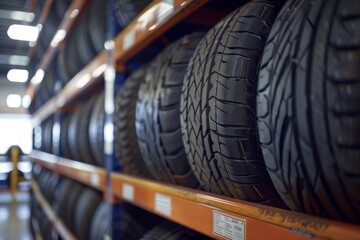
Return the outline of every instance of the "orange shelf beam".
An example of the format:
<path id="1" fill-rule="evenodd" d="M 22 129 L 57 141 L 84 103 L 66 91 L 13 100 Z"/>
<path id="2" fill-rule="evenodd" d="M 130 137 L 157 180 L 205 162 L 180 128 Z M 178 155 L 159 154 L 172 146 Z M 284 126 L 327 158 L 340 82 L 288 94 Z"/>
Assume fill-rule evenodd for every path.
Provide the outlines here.
<path id="1" fill-rule="evenodd" d="M 52 98 L 41 107 L 33 116 L 32 121 L 32 125 L 36 126 L 41 123 L 41 122 L 59 109 L 62 108 L 69 102 L 84 91 L 85 91 L 99 81 L 103 79 L 101 78 L 106 68 L 106 57 L 107 55 L 105 50 L 104 50 L 96 56 L 92 61 L 77 74 L 68 83 L 57 95 Z"/>
<path id="2" fill-rule="evenodd" d="M 38 185 L 34 180 L 31 180 L 31 184 L 33 192 L 37 201 L 45 213 L 45 214 L 52 224 L 55 230 L 63 239 L 72 240 L 76 240 L 77 238 L 70 232 L 62 221 L 54 212 L 50 205 L 47 201 L 42 195 Z"/>
<path id="3" fill-rule="evenodd" d="M 52 61 L 55 55 L 66 38 L 67 34 L 73 27 L 81 14 L 82 10 L 86 5 L 89 0 L 73 0 L 66 12 L 60 24 L 58 29 L 51 42 L 49 47 L 39 63 L 38 69 L 45 71 L 49 65 Z M 30 82 L 26 94 L 30 96 L 32 100 L 40 82 Z"/>
<path id="4" fill-rule="evenodd" d="M 34 162 L 43 167 L 53 171 L 58 174 L 71 178 L 84 184 L 95 188 L 104 192 L 106 188 L 106 178 L 107 174 L 105 169 L 87 164 L 63 158 L 57 156 L 52 154 L 41 152 L 42 151 L 33 150 L 30 157 Z"/>
<path id="5" fill-rule="evenodd" d="M 112 60 L 117 69 L 124 69 L 123 63 L 128 59 L 143 49 L 153 41 L 180 21 L 194 12 L 210 0 L 176 0 L 171 4 L 159 0 L 155 0 L 126 28 L 114 39 L 115 45 L 115 49 Z M 101 80 L 106 67 L 106 60 L 107 54 L 104 49 L 100 54 L 77 74 L 64 88 L 61 92 L 51 99 L 40 109 L 34 114 L 33 121 L 33 125 L 35 126 L 62 107 L 91 86 Z M 31 83 L 28 89 L 28 95 L 33 96 L 35 88 Z M 73 10 L 74 1 L 68 11 L 66 16 Z M 55 49 L 50 48 L 48 51 L 55 53 Z M 46 63 L 47 59 L 46 56 L 42 62 Z M 86 0 L 77 0 L 78 3 Z M 47 65 L 40 65 L 41 68 Z M 54 56 L 50 54 L 49 56 Z"/>
<path id="6" fill-rule="evenodd" d="M 360 227 L 355 225 L 330 220 L 294 212 L 225 197 L 196 190 L 132 177 L 126 175 L 113 173 L 111 176 L 112 188 L 114 195 L 126 201 L 155 213 L 163 217 L 214 238 L 219 239 L 245 239 L 249 240 L 266 239 L 307 239 L 311 237 L 314 239 L 335 239 L 342 240 L 346 239 L 351 240 L 360 239 Z"/>
<path id="7" fill-rule="evenodd" d="M 37 25 L 37 26 L 41 25 L 42 26 L 46 20 L 51 6 L 53 2 L 53 0 L 46 0 L 46 1 L 41 12 Z M 29 56 L 31 59 L 34 55 L 37 47 L 37 42 L 33 45 L 35 46 L 31 46 L 29 52 Z"/>

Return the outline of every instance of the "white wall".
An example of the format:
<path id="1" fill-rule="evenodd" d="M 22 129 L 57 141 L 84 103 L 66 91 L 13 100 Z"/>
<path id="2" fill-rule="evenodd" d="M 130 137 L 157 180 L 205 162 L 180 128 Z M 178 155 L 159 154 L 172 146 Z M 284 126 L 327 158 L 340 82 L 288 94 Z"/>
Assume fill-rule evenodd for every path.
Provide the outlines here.
<path id="1" fill-rule="evenodd" d="M 14 114 L 10 115 L 0 114 L 0 154 L 4 154 L 8 150 L 10 146 L 14 145 L 18 145 L 26 155 L 32 151 L 32 126 L 30 120 L 30 116 L 22 114 Z"/>

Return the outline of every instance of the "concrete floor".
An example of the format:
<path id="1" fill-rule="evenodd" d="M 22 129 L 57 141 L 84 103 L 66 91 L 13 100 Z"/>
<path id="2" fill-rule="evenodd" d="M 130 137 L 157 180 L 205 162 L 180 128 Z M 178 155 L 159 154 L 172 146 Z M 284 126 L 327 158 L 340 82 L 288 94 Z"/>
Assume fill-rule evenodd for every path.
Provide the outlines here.
<path id="1" fill-rule="evenodd" d="M 20 192 L 16 193 L 14 200 L 11 195 L 8 191 L 1 191 L 0 194 L 0 240 L 33 240 L 33 238 L 30 229 L 30 215 L 29 196 L 27 192 Z"/>

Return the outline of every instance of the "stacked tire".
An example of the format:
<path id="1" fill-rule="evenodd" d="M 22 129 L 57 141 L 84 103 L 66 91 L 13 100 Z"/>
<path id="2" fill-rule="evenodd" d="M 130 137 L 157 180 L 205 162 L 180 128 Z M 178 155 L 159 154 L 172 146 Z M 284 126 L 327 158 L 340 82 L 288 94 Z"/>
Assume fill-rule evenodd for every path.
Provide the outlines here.
<path id="1" fill-rule="evenodd" d="M 78 106 L 75 110 L 65 115 L 61 123 L 60 140 L 60 145 L 61 153 L 63 157 L 86 163 L 92 165 L 105 167 L 104 147 L 103 149 L 104 141 L 104 131 L 103 133 L 105 116 L 104 109 L 104 93 L 99 93 L 89 98 Z"/>
<path id="2" fill-rule="evenodd" d="M 257 111 L 260 141 L 267 169 L 278 192 L 287 205 L 294 210 L 356 223 L 360 223 L 360 163 L 360 142 L 357 136 L 360 128 L 360 99 L 358 94 L 360 75 L 358 64 L 360 57 L 358 53 L 360 30 L 356 22 L 359 16 L 359 3 L 343 1 L 309 1 L 305 0 L 299 1 L 289 0 L 283 7 L 276 20 L 266 45 L 260 68 L 257 102 Z"/>
<path id="3" fill-rule="evenodd" d="M 359 189 L 359 143 L 356 136 L 360 125 L 358 117 L 359 107 L 356 91 L 359 77 L 357 63 L 357 39 L 360 32 L 353 20 L 357 13 L 349 4 L 336 1 L 289 1 L 282 7 L 280 2 L 254 0 L 234 11 L 212 28 L 203 38 L 187 60 L 181 58 L 181 39 L 165 49 L 149 65 L 133 75 L 120 92 L 117 100 L 116 127 L 116 144 L 125 168 L 137 175 L 137 169 L 146 169 L 155 179 L 185 186 L 201 188 L 211 192 L 250 201 L 351 222 L 359 222 L 359 207 L 360 196 L 355 189 Z M 132 153 L 123 153 L 125 146 L 135 146 Z M 190 181 L 182 179 L 185 173 L 196 176 Z M 172 151 L 176 152 L 183 159 L 187 158 L 188 163 L 177 159 Z M 176 64 L 177 60 L 187 68 L 186 73 Z M 134 140 L 134 109 L 137 145 Z M 331 12 L 337 17 L 330 21 Z M 135 163 L 134 158 L 143 160 Z M 134 108 L 137 90 L 137 102 Z M 182 143 L 179 135 L 181 131 Z"/>

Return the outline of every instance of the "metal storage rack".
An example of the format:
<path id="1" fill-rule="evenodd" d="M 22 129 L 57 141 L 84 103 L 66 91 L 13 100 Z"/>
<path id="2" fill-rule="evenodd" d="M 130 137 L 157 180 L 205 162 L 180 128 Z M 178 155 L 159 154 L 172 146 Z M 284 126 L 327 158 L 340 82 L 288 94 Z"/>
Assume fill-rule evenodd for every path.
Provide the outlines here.
<path id="1" fill-rule="evenodd" d="M 111 201 L 115 203 L 120 199 L 128 202 L 211 237 L 218 239 L 306 239 L 310 238 L 319 239 L 360 239 L 360 230 L 359 226 L 326 219 L 230 198 L 191 189 L 129 176 L 39 151 L 34 150 L 30 156 L 34 163 L 51 170 L 57 174 L 71 178 L 102 191 L 106 195 L 115 196 Z M 166 1 L 154 0 L 143 13 L 148 11 L 156 14 L 147 14 L 147 18 L 138 17 L 114 39 L 115 46 L 111 61 L 115 69 L 125 72 L 127 60 L 182 20 L 206 4 L 209 0 L 180 0 Z M 72 99 L 100 80 L 100 76 L 104 74 L 107 62 L 107 54 L 105 49 L 85 67 L 55 96 L 33 115 L 33 125 L 37 126 L 45 119 L 63 107 Z M 55 229 L 63 239 L 70 239 L 74 237 L 56 216 L 39 191 L 37 184 L 33 182 L 33 187 L 36 198 L 52 222 Z M 86 4 L 88 0 L 73 0 L 58 30 L 69 31 L 76 21 L 79 12 Z M 57 51 L 60 44 L 64 44 L 62 38 L 57 45 L 48 49 L 38 68 L 45 70 Z M 31 83 L 27 92 L 32 98 L 36 92 L 37 84 Z M 159 10 L 161 4 L 167 4 L 166 8 Z"/>

